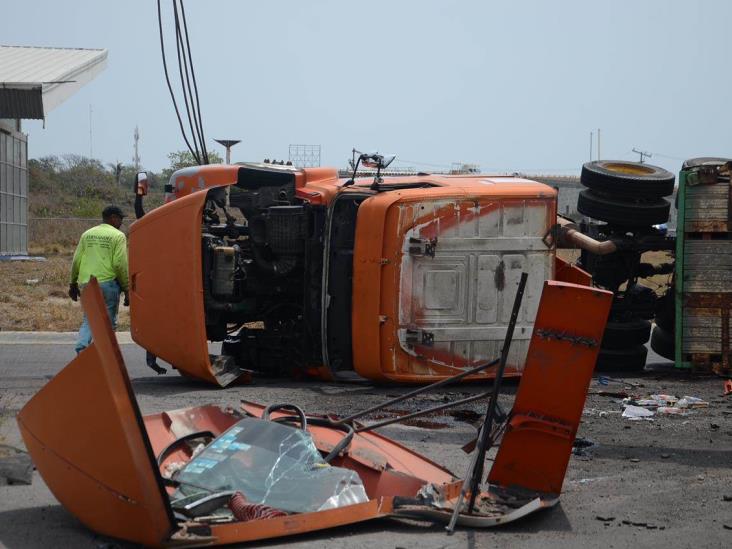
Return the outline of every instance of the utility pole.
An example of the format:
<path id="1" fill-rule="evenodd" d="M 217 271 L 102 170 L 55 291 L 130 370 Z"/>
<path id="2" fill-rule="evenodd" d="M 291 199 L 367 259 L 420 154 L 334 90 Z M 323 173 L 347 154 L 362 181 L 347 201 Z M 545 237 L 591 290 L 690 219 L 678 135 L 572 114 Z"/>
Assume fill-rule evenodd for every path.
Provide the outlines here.
<path id="1" fill-rule="evenodd" d="M 226 165 L 230 165 L 231 161 L 230 152 L 232 147 L 242 141 L 240 140 L 215 139 L 215 141 L 225 147 L 226 151 L 225 159 Z M 230 186 L 226 186 L 226 206 L 228 207 L 230 204 Z"/>
<path id="2" fill-rule="evenodd" d="M 138 149 L 140 135 L 138 126 L 136 126 L 133 134 L 134 144 L 134 152 L 133 161 L 136 173 L 140 170 L 140 164 L 139 147 Z"/>
<path id="3" fill-rule="evenodd" d="M 589 157 L 589 161 L 592 161 L 593 149 L 593 131 L 590 131 L 590 136 L 589 145 L 590 143 L 589 150 L 590 153 Z"/>
<path id="4" fill-rule="evenodd" d="M 601 131 L 598 127 L 597 134 L 597 161 L 601 160 Z"/>
<path id="5" fill-rule="evenodd" d="M 224 146 L 226 150 L 225 161 L 228 166 L 231 162 L 230 153 L 232 147 L 237 144 L 241 142 L 241 140 L 235 140 L 217 139 L 214 140 L 223 146 Z"/>
<path id="6" fill-rule="evenodd" d="M 632 151 L 640 155 L 640 160 L 639 160 L 641 164 L 644 163 L 644 159 L 647 158 L 651 158 L 652 154 L 651 153 L 633 148 Z"/>
<path id="7" fill-rule="evenodd" d="M 90 159 L 93 158 L 93 144 L 92 123 L 92 106 L 90 103 L 89 108 L 89 133 Z"/>

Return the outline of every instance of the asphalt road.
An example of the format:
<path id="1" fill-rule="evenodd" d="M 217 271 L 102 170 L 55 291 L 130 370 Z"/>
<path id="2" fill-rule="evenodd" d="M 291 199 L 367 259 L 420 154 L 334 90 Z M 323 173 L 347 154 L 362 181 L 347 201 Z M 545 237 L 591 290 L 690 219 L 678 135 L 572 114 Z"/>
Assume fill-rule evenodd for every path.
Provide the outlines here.
<path id="1" fill-rule="evenodd" d="M 623 378 L 644 385 L 636 390 L 639 394 L 662 393 L 697 396 L 709 401 L 711 406 L 686 417 L 660 417 L 651 422 L 631 422 L 620 417 L 621 406 L 615 399 L 593 394 L 599 388 L 593 381 L 578 435 L 597 443 L 583 456 L 571 457 L 560 506 L 500 528 L 480 531 L 460 530 L 449 538 L 439 526 L 408 521 L 384 520 L 275 541 L 257 546 L 310 548 L 323 547 L 353 548 L 390 547 L 449 548 L 498 547 L 732 547 L 732 500 L 732 469 L 732 397 L 721 397 L 722 381 L 713 377 L 693 379 L 662 364 L 652 364 L 644 374 Z M 398 395 L 401 389 L 363 384 L 344 385 L 259 379 L 251 385 L 220 390 L 194 383 L 171 373 L 157 377 L 144 365 L 144 352 L 132 343 L 121 345 L 137 399 L 144 414 L 201 404 L 237 405 L 242 398 L 266 403 L 290 401 L 313 413 L 345 413 Z M 60 506 L 36 472 L 31 486 L 0 486 L 0 546 L 11 548 L 84 547 L 128 546 L 93 534 Z M 0 442 L 23 448 L 14 417 L 27 400 L 73 357 L 73 345 L 47 338 L 45 344 L 15 341 L 0 336 Z M 461 475 L 469 458 L 458 448 L 475 433 L 473 426 L 449 415 L 421 424 L 388 427 L 381 430 Z M 484 386 L 468 385 L 433 392 L 402 408 L 411 410 L 484 390 Z M 516 388 L 515 382 L 507 387 L 501 403 L 508 407 Z M 480 405 L 462 407 L 480 412 Z"/>

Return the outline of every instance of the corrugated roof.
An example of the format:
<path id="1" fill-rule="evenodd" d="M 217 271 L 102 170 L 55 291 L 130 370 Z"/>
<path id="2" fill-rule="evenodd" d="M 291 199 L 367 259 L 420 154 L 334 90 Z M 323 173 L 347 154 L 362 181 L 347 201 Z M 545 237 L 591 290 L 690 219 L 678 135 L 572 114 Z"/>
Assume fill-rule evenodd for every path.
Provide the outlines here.
<path id="1" fill-rule="evenodd" d="M 36 97 L 42 91 L 43 111 L 47 113 L 92 79 L 106 66 L 107 50 L 102 49 L 55 48 L 14 46 L 0 45 L 0 88 L 23 90 L 32 90 Z M 10 105 L 4 101 L 0 103 L 0 118 L 37 118 L 37 113 L 26 112 L 20 107 L 23 103 L 15 102 L 11 113 Z"/>

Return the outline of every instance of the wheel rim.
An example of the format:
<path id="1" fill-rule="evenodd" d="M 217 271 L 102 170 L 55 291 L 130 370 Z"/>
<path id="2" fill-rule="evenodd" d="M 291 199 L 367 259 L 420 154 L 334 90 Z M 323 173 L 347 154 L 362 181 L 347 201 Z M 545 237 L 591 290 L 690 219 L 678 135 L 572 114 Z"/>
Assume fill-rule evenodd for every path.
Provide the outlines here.
<path id="1" fill-rule="evenodd" d="M 654 169 L 642 165 L 621 163 L 607 163 L 602 165 L 604 168 L 611 172 L 629 175 L 651 175 L 655 173 Z"/>

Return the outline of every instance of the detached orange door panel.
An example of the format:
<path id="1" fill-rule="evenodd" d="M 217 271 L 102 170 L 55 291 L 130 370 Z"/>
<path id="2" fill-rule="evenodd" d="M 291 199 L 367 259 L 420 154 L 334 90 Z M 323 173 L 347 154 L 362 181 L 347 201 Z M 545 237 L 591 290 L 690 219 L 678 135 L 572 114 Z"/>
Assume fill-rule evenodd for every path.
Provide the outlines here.
<path id="1" fill-rule="evenodd" d="M 202 273 L 201 234 L 202 213 L 207 192 L 195 192 L 152 211 L 130 226 L 129 249 L 131 334 L 135 342 L 188 375 L 217 384 L 209 359 L 205 322 Z"/>
<path id="2" fill-rule="evenodd" d="M 544 281 L 553 276 L 555 256 L 542 240 L 554 219 L 554 197 L 499 196 L 476 193 L 475 189 L 445 189 L 425 197 L 423 191 L 403 191 L 397 199 L 377 197 L 364 201 L 359 209 L 354 256 L 353 331 L 354 367 L 359 374 L 371 379 L 416 382 L 434 381 L 498 356 L 504 339 L 521 271 L 530 273 L 509 357 L 510 373 L 518 374 L 525 359 L 532 327 Z M 489 371 L 483 377 L 491 377 L 495 372 Z"/>
<path id="3" fill-rule="evenodd" d="M 93 337 L 93 343 L 60 372 L 23 407 L 17 418 L 22 436 L 35 465 L 55 497 L 84 524 L 96 532 L 150 546 L 160 546 L 167 540 L 175 527 L 167 496 L 156 471 L 155 462 L 129 382 L 99 287 L 93 280 L 82 294 L 82 302 L 87 313 Z"/>
<path id="4" fill-rule="evenodd" d="M 520 486 L 531 491 L 559 495 L 563 481 L 581 416 L 613 297 L 612 292 L 569 283 L 547 281 L 537 317 L 523 376 L 505 433 L 488 479 L 489 483 L 502 486 Z"/>

